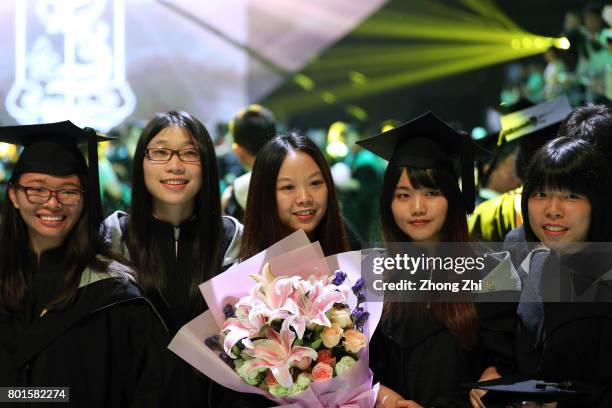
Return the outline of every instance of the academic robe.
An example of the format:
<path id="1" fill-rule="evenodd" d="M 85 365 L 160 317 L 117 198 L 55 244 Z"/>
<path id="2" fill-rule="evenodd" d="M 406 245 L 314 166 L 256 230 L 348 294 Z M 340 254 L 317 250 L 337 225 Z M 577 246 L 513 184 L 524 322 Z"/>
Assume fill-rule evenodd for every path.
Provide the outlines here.
<path id="1" fill-rule="evenodd" d="M 473 292 L 473 297 L 479 321 L 478 344 L 466 350 L 444 324 L 436 320 L 428 308 L 399 320 L 381 320 L 370 344 L 370 366 L 375 374 L 375 379 L 404 397 L 415 401 L 425 407 L 447 408 L 462 407 L 471 407 L 467 388 L 463 388 L 461 384 L 473 382 L 479 378 L 486 367 L 493 366 L 507 367 L 511 365 L 514 330 L 516 324 L 515 311 L 520 289 L 520 280 L 510 261 L 509 253 L 486 257 L 483 278 L 483 286 L 491 288 Z"/>
<path id="2" fill-rule="evenodd" d="M 425 407 L 470 407 L 467 396 L 468 390 L 462 390 L 460 384 L 471 381 L 479 376 L 484 369 L 483 359 L 478 350 L 470 351 L 463 349 L 451 333 L 428 313 L 428 315 L 404 319 L 398 323 L 381 322 L 370 343 L 370 366 L 374 372 L 376 380 L 408 399 L 414 400 Z"/>
<path id="3" fill-rule="evenodd" d="M 561 257 L 545 249 L 532 252 L 522 266 L 526 274 L 525 288 L 518 310 L 520 324 L 516 341 L 518 374 L 553 381 L 573 381 L 583 384 L 587 391 L 584 395 L 559 403 L 558 408 L 569 407 L 612 407 L 612 354 L 609 349 L 612 342 L 612 300 L 610 283 L 612 279 L 612 256 L 606 252 L 587 250 L 581 253 Z"/>
<path id="4" fill-rule="evenodd" d="M 139 287 L 128 276 L 126 267 L 116 262 L 111 262 L 108 272 L 97 272 L 88 268 L 84 270 L 76 297 L 73 303 L 64 310 L 45 310 L 45 305 L 57 295 L 63 281 L 64 268 L 60 248 L 42 253 L 38 265 L 33 261 L 30 268 L 30 290 L 27 306 L 21 313 L 0 314 L 0 380 L 1 386 L 30 387 L 69 387 L 69 403 L 60 405 L 68 407 L 159 407 L 160 391 L 164 384 L 165 362 L 161 356 L 168 339 L 167 330 L 151 305 L 141 294 Z M 28 402 L 2 405 L 20 407 L 29 406 Z"/>
<path id="5" fill-rule="evenodd" d="M 172 337 L 185 324 L 197 316 L 198 312 L 191 310 L 189 302 L 189 293 L 191 282 L 189 272 L 193 268 L 194 239 L 197 232 L 195 218 L 186 221 L 178 227 L 151 217 L 151 233 L 156 237 L 156 245 L 162 255 L 163 265 L 168 275 L 168 290 L 162 296 L 151 296 L 152 301 L 168 325 Z M 257 406 L 255 403 L 247 405 L 241 399 L 249 400 L 250 396 L 245 396 L 226 389 L 215 383 L 187 363 L 171 351 L 165 350 L 166 357 L 170 360 L 168 375 L 170 379 L 163 397 L 163 405 L 169 406 L 202 408 Z M 233 217 L 223 216 L 223 251 L 224 255 L 222 269 L 229 267 L 234 261 L 239 249 L 242 231 L 242 225 Z M 125 244 L 125 233 L 129 215 L 119 211 L 105 219 L 105 241 L 114 249 L 129 257 L 129 252 Z M 262 397 L 255 397 L 252 399 L 264 402 L 269 406 L 269 402 Z"/>

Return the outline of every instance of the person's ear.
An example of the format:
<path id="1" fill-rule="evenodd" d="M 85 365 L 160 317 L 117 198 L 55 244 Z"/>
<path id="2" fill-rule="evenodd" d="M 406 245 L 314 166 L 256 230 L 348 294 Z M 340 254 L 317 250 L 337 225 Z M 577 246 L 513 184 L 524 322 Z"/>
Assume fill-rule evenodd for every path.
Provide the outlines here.
<path id="1" fill-rule="evenodd" d="M 243 162 L 245 162 L 249 156 L 249 154 L 247 150 L 238 144 L 234 143 L 233 142 L 232 146 L 234 153 L 238 159 L 242 161 Z"/>
<path id="2" fill-rule="evenodd" d="M 16 189 L 13 184 L 9 184 L 8 189 L 8 191 L 9 197 L 13 205 L 16 209 L 19 209 L 19 205 L 16 194 Z"/>

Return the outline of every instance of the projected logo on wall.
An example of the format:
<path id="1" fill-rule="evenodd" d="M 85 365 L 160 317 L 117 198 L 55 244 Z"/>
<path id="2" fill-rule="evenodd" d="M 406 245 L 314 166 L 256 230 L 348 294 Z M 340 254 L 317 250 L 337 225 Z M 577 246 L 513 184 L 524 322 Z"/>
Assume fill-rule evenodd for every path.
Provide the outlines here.
<path id="1" fill-rule="evenodd" d="M 388 0 L 290 0 L 219 0 L 0 0 L 0 38 L 5 39 L 0 51 L 0 93 L 1 97 L 0 124 L 27 123 L 70 119 L 82 126 L 90 126 L 102 131 L 131 122 L 150 119 L 157 111 L 185 110 L 197 116 L 214 132 L 217 124 L 229 121 L 239 109 L 250 103 L 260 101 L 284 83 L 295 79 L 304 66 L 384 4 Z"/>
<path id="2" fill-rule="evenodd" d="M 121 123 L 135 109 L 136 99 L 126 79 L 125 54 L 125 0 L 84 0 L 76 1 L 54 0 L 22 0 L 15 3 L 15 80 L 6 98 L 6 109 L 10 115 L 22 124 L 59 121 L 68 117 L 77 122 L 105 131 Z"/>

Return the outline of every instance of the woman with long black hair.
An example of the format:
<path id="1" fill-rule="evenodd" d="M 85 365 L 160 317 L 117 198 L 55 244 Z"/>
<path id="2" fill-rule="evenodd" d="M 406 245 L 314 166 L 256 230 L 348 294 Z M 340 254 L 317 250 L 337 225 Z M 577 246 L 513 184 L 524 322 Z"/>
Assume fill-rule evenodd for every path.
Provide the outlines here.
<path id="1" fill-rule="evenodd" d="M 8 185 L 0 229 L 0 362 L 0 385 L 15 387 L 69 387 L 69 400 L 72 406 L 104 407 L 158 406 L 165 371 L 161 356 L 168 340 L 162 321 L 142 294 L 123 258 L 106 248 L 98 232 L 101 220 L 101 208 L 97 172 L 95 131 L 85 131 L 67 121 L 51 124 L 7 127 L 0 129 L 0 141 L 26 145 L 16 165 Z M 76 144 L 89 141 L 90 163 L 89 169 Z"/>
<path id="2" fill-rule="evenodd" d="M 319 148 L 308 137 L 295 133 L 282 134 L 269 141 L 258 153 L 253 169 L 247 201 L 244 232 L 239 257 L 244 260 L 264 250 L 296 230 L 302 229 L 306 232 L 311 241 L 319 241 L 325 256 L 348 251 L 347 238 L 334 185 L 329 166 Z"/>
<path id="3" fill-rule="evenodd" d="M 387 248 L 387 255 L 415 251 L 414 256 L 423 251 L 433 256 L 458 255 L 475 256 L 470 247 L 466 213 L 474 208 L 473 158 L 472 144 L 468 136 L 455 131 L 430 112 L 396 128 L 357 143 L 390 161 L 385 174 L 380 200 L 382 234 Z M 455 297 L 440 299 L 429 295 L 412 297 L 407 291 L 401 299 L 386 293 L 382 318 L 371 342 L 370 365 L 382 385 L 377 404 L 382 407 L 446 407 L 469 406 L 467 390 L 461 390 L 461 384 L 478 378 L 487 366 L 488 358 L 480 343 L 483 337 L 479 313 L 469 291 Z M 471 278 L 469 274 L 462 276 L 452 271 L 446 276 L 439 276 L 444 271 L 422 268 L 414 274 L 401 276 L 401 271 L 387 277 L 392 280 L 413 276 L 417 279 L 452 283 L 459 279 Z M 466 244 L 461 247 L 443 248 L 444 243 Z M 463 190 L 459 189 L 458 177 L 461 177 Z"/>
<path id="4" fill-rule="evenodd" d="M 204 125 L 189 113 L 171 111 L 157 114 L 145 127 L 135 150 L 132 183 L 132 196 L 130 213 L 116 212 L 105 221 L 105 235 L 107 243 L 130 258 L 137 273 L 136 277 L 167 323 L 172 336 L 186 323 L 207 309 L 197 285 L 215 276 L 233 262 L 238 250 L 242 225 L 234 218 L 221 215 L 219 183 L 214 145 Z M 172 402 L 184 406 L 213 406 L 210 380 L 195 374 L 189 365 L 171 354 L 176 368 L 167 394 Z"/>

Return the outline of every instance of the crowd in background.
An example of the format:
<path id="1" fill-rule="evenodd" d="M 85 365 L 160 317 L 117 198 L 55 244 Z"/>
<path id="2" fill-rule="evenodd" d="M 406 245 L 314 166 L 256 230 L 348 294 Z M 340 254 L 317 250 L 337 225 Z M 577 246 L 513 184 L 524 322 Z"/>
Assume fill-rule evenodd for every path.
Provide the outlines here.
<path id="1" fill-rule="evenodd" d="M 499 150 L 494 163 L 492 162 L 499 129 L 499 116 L 526 106 L 557 98 L 565 94 L 573 108 L 588 103 L 609 103 L 612 93 L 612 8 L 589 3 L 580 10 L 567 12 L 560 35 L 569 39 L 571 46 L 567 51 L 552 47 L 541 56 L 507 64 L 505 82 L 502 87 L 499 106 L 486 107 L 495 119 L 485 118 L 482 124 L 487 133 L 486 137 L 471 134 L 487 153 L 477 157 L 476 165 L 481 184 L 477 204 L 521 185 L 515 169 L 518 150 L 515 144 L 509 143 Z M 328 129 L 303 129 L 303 133 L 310 137 L 324 153 L 331 166 L 343 212 L 362 240 L 373 241 L 379 238 L 378 226 L 374 220 L 377 209 L 368 198 L 380 188 L 385 167 L 385 161 L 358 147 L 355 142 L 398 124 L 396 120 L 390 119 L 381 123 L 331 123 Z M 112 130 L 108 135 L 116 137 L 116 141 L 101 144 L 99 150 L 99 162 L 102 199 L 106 215 L 118 210 L 127 210 L 130 206 L 132 159 L 136 144 L 146 120 L 128 122 Z M 249 165 L 244 165 L 233 150 L 235 134 L 228 123 L 219 123 L 211 133 L 215 142 L 222 194 L 234 181 L 248 172 Z M 19 152 L 14 145 L 5 145 L 0 151 L 0 189 L 4 190 Z M 275 123 L 276 132 L 280 133 L 288 129 L 288 123 Z M 453 127 L 467 130 L 462 123 L 453 123 Z"/>
<path id="2" fill-rule="evenodd" d="M 567 95 L 574 107 L 586 103 L 603 103 L 612 97 L 612 28 L 612 7 L 608 6 L 604 8 L 596 3 L 588 3 L 581 11 L 567 11 L 563 24 L 563 29 L 559 34 L 559 38 L 566 37 L 571 46 L 567 50 L 552 47 L 543 54 L 542 58 L 530 59 L 528 63 L 514 62 L 507 65 L 505 82 L 500 97 L 502 102 L 511 104 L 523 97 L 535 102 L 553 99 L 561 95 Z"/>

